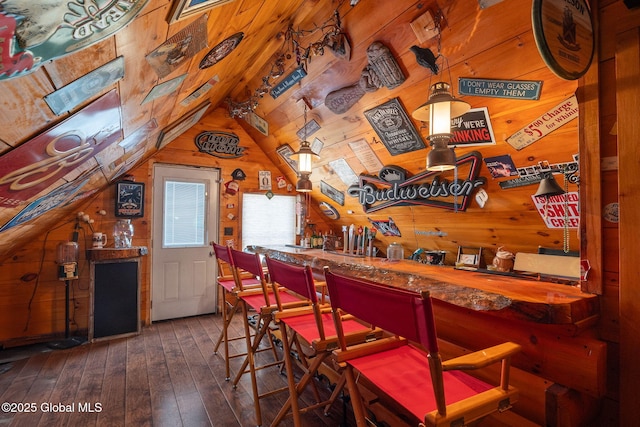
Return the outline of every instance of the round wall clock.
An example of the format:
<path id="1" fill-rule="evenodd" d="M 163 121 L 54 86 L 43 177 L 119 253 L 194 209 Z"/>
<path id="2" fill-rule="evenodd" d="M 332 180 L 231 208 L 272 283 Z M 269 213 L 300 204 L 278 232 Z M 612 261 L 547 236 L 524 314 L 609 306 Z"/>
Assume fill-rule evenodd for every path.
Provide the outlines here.
<path id="1" fill-rule="evenodd" d="M 586 73 L 590 66 L 594 55 L 595 44 L 591 12 L 585 0 L 534 0 L 532 8 L 532 26 L 537 47 L 545 63 L 558 77 L 568 80 L 576 80 Z"/>
<path id="2" fill-rule="evenodd" d="M 212 66 L 220 61 L 233 51 L 241 41 L 244 36 L 244 32 L 239 32 L 224 40 L 210 50 L 202 60 L 199 65 L 199 69 L 204 69 Z"/>

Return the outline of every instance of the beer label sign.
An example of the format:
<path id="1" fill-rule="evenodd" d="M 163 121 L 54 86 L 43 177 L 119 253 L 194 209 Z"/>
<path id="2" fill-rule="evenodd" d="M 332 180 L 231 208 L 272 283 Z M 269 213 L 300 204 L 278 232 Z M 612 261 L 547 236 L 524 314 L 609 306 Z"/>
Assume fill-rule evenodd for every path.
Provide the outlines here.
<path id="1" fill-rule="evenodd" d="M 244 155 L 245 147 L 239 146 L 239 137 L 233 133 L 210 131 L 206 131 L 197 135 L 195 139 L 195 144 L 198 148 L 199 151 L 216 157 L 228 159 L 238 158 Z"/>

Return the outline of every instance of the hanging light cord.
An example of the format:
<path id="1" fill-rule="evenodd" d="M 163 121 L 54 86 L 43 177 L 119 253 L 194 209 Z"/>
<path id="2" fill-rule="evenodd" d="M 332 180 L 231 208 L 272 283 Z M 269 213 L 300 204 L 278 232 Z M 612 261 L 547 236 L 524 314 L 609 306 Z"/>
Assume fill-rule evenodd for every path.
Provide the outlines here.
<path id="1" fill-rule="evenodd" d="M 564 184 L 564 218 L 563 241 L 563 249 L 564 253 L 569 253 L 569 235 L 568 216 L 569 218 L 568 209 L 569 202 L 568 189 L 568 183 L 569 181 L 567 177 L 566 171 L 563 170 Z"/>

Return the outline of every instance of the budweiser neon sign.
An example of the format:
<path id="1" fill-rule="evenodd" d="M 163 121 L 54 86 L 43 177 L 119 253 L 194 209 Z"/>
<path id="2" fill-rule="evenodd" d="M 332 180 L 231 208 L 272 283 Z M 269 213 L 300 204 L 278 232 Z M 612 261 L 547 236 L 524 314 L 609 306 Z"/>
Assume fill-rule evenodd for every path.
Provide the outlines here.
<path id="1" fill-rule="evenodd" d="M 377 177 L 364 174 L 360 175 L 358 184 L 350 187 L 347 191 L 348 196 L 357 197 L 365 213 L 373 212 L 394 206 L 420 205 L 455 210 L 466 210 L 471 196 L 476 188 L 485 184 L 485 177 L 479 177 L 482 160 L 481 153 L 474 151 L 458 158 L 456 165 L 459 173 L 468 170 L 468 174 L 462 179 L 455 177 L 451 180 L 442 176 L 441 172 L 426 171 L 408 178 L 405 169 L 395 166 L 386 166 L 382 168 Z"/>

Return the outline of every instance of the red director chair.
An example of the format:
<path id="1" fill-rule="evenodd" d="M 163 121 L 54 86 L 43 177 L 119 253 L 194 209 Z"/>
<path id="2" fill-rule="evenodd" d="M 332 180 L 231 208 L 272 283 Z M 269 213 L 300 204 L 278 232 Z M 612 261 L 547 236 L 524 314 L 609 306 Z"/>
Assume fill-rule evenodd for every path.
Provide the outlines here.
<path id="1" fill-rule="evenodd" d="M 274 366 L 282 366 L 283 360 L 277 355 L 274 337 L 271 333 L 271 326 L 273 318 L 273 313 L 277 307 L 294 307 L 305 303 L 298 297 L 287 292 L 274 292 L 273 286 L 267 283 L 259 254 L 247 253 L 230 248 L 231 263 L 235 271 L 236 279 L 246 274 L 259 279 L 261 286 L 247 289 L 242 289 L 242 282 L 237 285 L 235 294 L 239 301 L 242 309 L 245 335 L 247 350 L 246 356 L 233 381 L 234 389 L 244 374 L 250 374 L 257 425 L 262 425 L 262 419 L 259 401 L 263 398 L 287 389 L 287 387 L 260 393 L 258 387 L 256 373 L 259 370 Z M 269 362 L 263 361 L 259 366 L 256 360 L 257 353 L 271 350 L 273 357 Z M 255 334 L 251 335 L 251 326 L 249 320 L 249 310 L 255 311 L 257 319 L 255 323 Z M 268 338 L 267 347 L 261 346 L 264 337 Z"/>
<path id="2" fill-rule="evenodd" d="M 415 418 L 415 423 L 421 426 L 461 426 L 495 412 L 509 409 L 518 397 L 518 390 L 509 385 L 510 358 L 520 350 L 520 345 L 508 342 L 443 362 L 439 353 L 431 299 L 427 291 L 418 293 L 333 273 L 325 269 L 325 275 L 340 345 L 340 349 L 335 351 L 337 363 L 344 365 L 347 383 L 358 427 L 366 427 L 365 412 L 356 377 L 372 385 Z M 341 317 L 345 312 L 387 331 L 391 336 L 369 343 L 350 345 L 345 339 L 345 327 Z M 501 373 L 498 387 L 468 375 L 465 371 L 482 368 L 501 361 Z"/>
<path id="3" fill-rule="evenodd" d="M 218 265 L 217 286 L 219 291 L 218 295 L 220 302 L 223 320 L 222 330 L 216 342 L 214 349 L 214 354 L 217 354 L 220 345 L 223 344 L 224 348 L 224 355 L 226 374 L 225 380 L 230 381 L 230 359 L 245 356 L 247 353 L 242 353 L 230 354 L 229 347 L 230 342 L 238 340 L 245 339 L 245 335 L 240 335 L 229 337 L 229 327 L 234 315 L 238 311 L 240 300 L 235 293 L 240 289 L 261 287 L 261 280 L 255 276 L 247 275 L 240 277 L 236 277 L 237 272 L 233 265 L 231 257 L 230 247 L 211 242 Z M 240 286 L 238 290 L 238 279 Z"/>
<path id="4" fill-rule="evenodd" d="M 319 395 L 312 380 L 323 362 L 332 354 L 332 350 L 337 348 L 337 338 L 330 305 L 321 305 L 318 299 L 318 293 L 310 267 L 292 265 L 266 257 L 268 270 L 272 283 L 298 295 L 307 301 L 307 306 L 287 309 L 278 301 L 278 309 L 275 313 L 275 318 L 280 327 L 290 396 L 274 419 L 272 426 L 277 426 L 291 409 L 295 427 L 302 426 L 301 413 L 324 406 L 326 413 L 344 387 L 344 377 L 339 379 L 330 397 L 324 401 L 320 401 Z M 372 339 L 379 335 L 379 330 L 375 330 L 368 325 L 355 320 L 343 319 L 344 339 L 348 342 L 363 342 L 368 339 Z M 300 396 L 311 381 L 314 387 L 316 403 L 300 409 L 299 400 Z M 302 369 L 303 374 L 296 384 L 294 373 L 294 362 Z M 296 348 L 298 358 L 292 355 L 292 347 Z M 283 294 L 276 289 L 276 294 Z"/>

